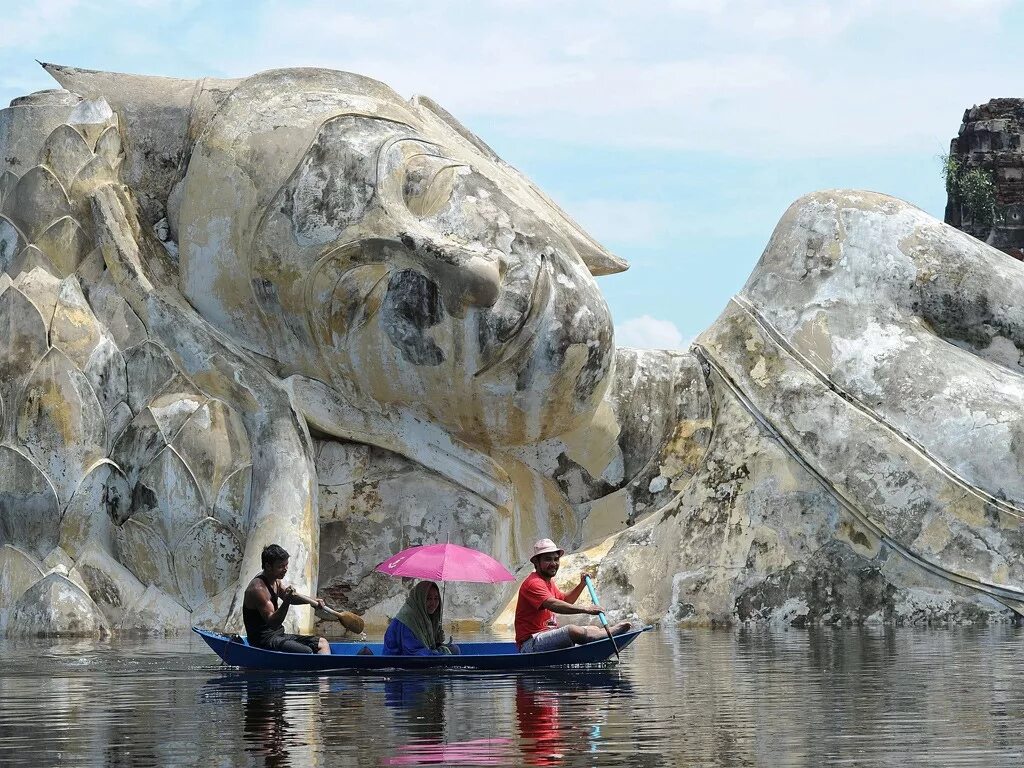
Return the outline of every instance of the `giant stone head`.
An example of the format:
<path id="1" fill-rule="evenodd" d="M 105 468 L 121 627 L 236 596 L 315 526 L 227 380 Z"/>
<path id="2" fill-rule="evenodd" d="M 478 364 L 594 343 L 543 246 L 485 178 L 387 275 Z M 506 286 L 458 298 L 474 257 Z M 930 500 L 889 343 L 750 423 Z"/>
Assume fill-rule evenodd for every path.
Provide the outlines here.
<path id="1" fill-rule="evenodd" d="M 170 197 L 169 212 L 178 234 L 183 292 L 206 318 L 252 351 L 279 363 L 282 376 L 299 375 L 322 381 L 360 402 L 409 407 L 473 444 L 517 445 L 569 431 L 590 417 L 607 388 L 613 353 L 611 318 L 592 275 L 624 269 L 536 188 L 436 105 L 421 97 L 407 103 L 381 83 L 349 73 L 304 69 L 271 71 L 248 78 L 235 87 L 199 135 L 182 182 Z"/>

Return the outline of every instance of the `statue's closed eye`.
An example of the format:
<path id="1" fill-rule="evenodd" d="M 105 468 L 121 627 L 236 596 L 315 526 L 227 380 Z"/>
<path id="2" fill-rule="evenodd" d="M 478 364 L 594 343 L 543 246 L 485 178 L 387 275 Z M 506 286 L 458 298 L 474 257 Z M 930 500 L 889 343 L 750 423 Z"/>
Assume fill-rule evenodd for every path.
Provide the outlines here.
<path id="1" fill-rule="evenodd" d="M 403 195 L 408 208 L 416 217 L 423 218 L 435 215 L 447 205 L 453 193 L 457 171 L 461 165 L 446 158 L 425 154 L 418 154 L 409 159 L 405 169 L 405 179 L 403 187 Z"/>

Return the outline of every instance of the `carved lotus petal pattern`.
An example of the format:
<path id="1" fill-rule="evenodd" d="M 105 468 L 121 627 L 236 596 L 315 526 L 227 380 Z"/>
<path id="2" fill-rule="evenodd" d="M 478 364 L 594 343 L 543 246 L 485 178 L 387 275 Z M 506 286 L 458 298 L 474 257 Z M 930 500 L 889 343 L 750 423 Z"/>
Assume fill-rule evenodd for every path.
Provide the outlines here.
<path id="1" fill-rule="evenodd" d="M 41 315 L 33 303 L 18 288 L 11 286 L 0 295 L 0 397 L 6 405 L 5 415 L 8 421 L 0 422 L 0 434 L 7 435 L 13 431 L 14 411 L 22 382 L 42 358 L 47 349 L 46 328 Z"/>
<path id="2" fill-rule="evenodd" d="M 114 170 L 104 157 L 94 155 L 90 160 L 78 173 L 71 185 L 71 197 L 76 200 L 88 200 L 90 195 L 98 188 L 106 185 L 116 180 L 117 176 Z"/>
<path id="3" fill-rule="evenodd" d="M 88 378 L 105 413 L 127 399 L 127 376 L 124 359 L 113 341 L 94 315 L 81 290 L 76 277 L 70 277 L 62 281 L 59 296 L 50 330 L 50 338 L 52 345 L 62 350 Z"/>
<path id="4" fill-rule="evenodd" d="M 194 610 L 238 579 L 242 555 L 242 549 L 233 531 L 218 520 L 208 517 L 193 525 L 183 536 L 175 548 L 173 557 L 178 586 L 187 606 Z"/>
<path id="5" fill-rule="evenodd" d="M 133 412 L 137 413 L 150 402 L 153 397 L 164 388 L 168 381 L 177 374 L 177 369 L 166 352 L 158 343 L 148 340 L 142 344 L 129 350 L 126 356 L 128 371 L 128 400 Z"/>
<path id="6" fill-rule="evenodd" d="M 131 485 L 134 486 L 142 470 L 149 465 L 170 442 L 190 416 L 202 405 L 204 397 L 182 393 L 168 393 L 157 397 L 133 419 L 116 442 L 111 453 L 113 459 L 125 469 Z"/>
<path id="7" fill-rule="evenodd" d="M 145 514 L 158 534 L 170 545 L 174 545 L 179 537 L 196 522 L 206 516 L 206 507 L 196 480 L 186 464 L 172 447 L 166 447 L 141 473 L 133 491 L 133 507 L 136 514 Z"/>
<path id="8" fill-rule="evenodd" d="M 68 123 L 73 126 L 82 133 L 90 147 L 95 147 L 100 136 L 111 126 L 116 126 L 117 118 L 108 103 L 102 99 L 92 100 L 83 98 L 68 117 Z"/>
<path id="9" fill-rule="evenodd" d="M 111 334 L 122 351 L 143 343 L 148 338 L 145 326 L 131 307 L 116 291 L 116 290 L 107 272 L 90 291 L 89 301 L 97 317 Z"/>
<path id="10" fill-rule="evenodd" d="M 188 626 L 191 622 L 188 610 L 165 592 L 150 584 L 139 598 L 127 607 L 116 628 L 123 631 L 151 633 L 165 631 L 169 628 Z"/>
<path id="11" fill-rule="evenodd" d="M 252 474 L 252 466 L 248 465 L 237 470 L 227 477 L 221 487 L 214 505 L 213 516 L 242 536 L 248 532 L 248 513 L 250 506 Z"/>
<path id="12" fill-rule="evenodd" d="M 19 548 L 8 544 L 0 547 L 0 617 L 4 614 L 25 591 L 42 576 L 43 572 L 35 560 Z"/>
<path id="13" fill-rule="evenodd" d="M 78 557 L 89 543 L 94 541 L 108 550 L 113 544 L 112 526 L 122 524 L 130 516 L 131 490 L 128 481 L 121 469 L 108 460 L 102 460 L 90 470 L 79 486 L 63 514 L 60 529 L 60 545 L 73 557 Z"/>
<path id="14" fill-rule="evenodd" d="M 179 386 L 169 386 L 168 390 L 158 395 L 152 399 L 146 409 L 150 412 L 163 433 L 169 444 L 181 430 L 187 421 L 203 406 L 207 399 L 204 395 L 197 394 L 186 388 L 187 382 L 172 379 L 170 384 Z"/>
<path id="15" fill-rule="evenodd" d="M 0 210 L 2 210 L 5 201 L 13 191 L 18 181 L 18 176 L 9 171 L 4 171 L 0 176 Z"/>
<path id="16" fill-rule="evenodd" d="M 146 586 L 107 550 L 92 541 L 78 557 L 76 566 L 71 575 L 77 575 L 85 585 L 90 596 L 111 623 L 115 623 L 120 620 L 126 608 L 139 599 L 146 590 Z"/>
<path id="17" fill-rule="evenodd" d="M 51 271 L 56 272 L 56 268 L 52 266 L 47 255 L 34 245 L 28 245 L 19 252 L 15 257 L 10 267 L 10 273 L 18 275 L 35 270 Z"/>
<path id="18" fill-rule="evenodd" d="M 6 216 L 0 215 L 0 269 L 13 276 L 17 274 L 12 271 L 15 258 L 27 245 L 26 241 L 17 226 Z"/>
<path id="19" fill-rule="evenodd" d="M 116 170 L 121 158 L 122 145 L 119 132 L 116 126 L 109 126 L 102 133 L 96 141 L 95 153 L 106 161 L 110 167 Z"/>
<path id="20" fill-rule="evenodd" d="M 125 401 L 116 405 L 110 412 L 107 417 L 108 450 L 112 450 L 113 447 L 125 431 L 133 419 L 133 415 L 130 408 Z"/>
<path id="21" fill-rule="evenodd" d="M 53 222 L 61 217 L 72 215 L 73 209 L 67 193 L 58 178 L 45 166 L 35 166 L 27 171 L 19 180 L 13 192 L 5 202 L 5 213 L 17 226 L 30 243 Z"/>
<path id="22" fill-rule="evenodd" d="M 16 602 L 12 608 L 8 632 L 13 634 L 33 637 L 67 635 L 94 635 L 107 630 L 106 623 L 102 613 L 83 588 L 58 572 L 51 572 L 31 586 Z"/>
<path id="23" fill-rule="evenodd" d="M 90 241 L 86 233 L 75 219 L 69 216 L 65 216 L 58 219 L 48 226 L 36 239 L 33 244 L 48 257 L 49 261 L 56 269 L 61 277 L 73 275 L 90 249 Z"/>
<path id="24" fill-rule="evenodd" d="M 244 427 L 239 416 L 223 402 L 215 399 L 207 402 L 193 413 L 172 440 L 172 444 L 195 476 L 204 498 L 212 505 L 223 482 L 228 475 L 241 466 L 251 463 L 248 440 Z"/>
<path id="25" fill-rule="evenodd" d="M 141 412 L 128 426 L 116 442 L 111 452 L 112 459 L 125 470 L 131 486 L 134 487 L 140 473 L 167 445 L 167 441 L 152 412 L 147 409 Z"/>
<path id="26" fill-rule="evenodd" d="M 71 183 L 79 172 L 93 158 L 93 153 L 82 134 L 74 128 L 66 124 L 57 127 L 46 139 L 41 155 L 41 160 L 53 173 L 66 189 L 70 188 Z"/>
<path id="27" fill-rule="evenodd" d="M 143 584 L 153 584 L 177 598 L 178 594 L 170 553 L 159 534 L 148 525 L 133 517 L 115 529 L 115 548 L 118 560 L 128 568 Z"/>
<path id="28" fill-rule="evenodd" d="M 102 337 L 100 327 L 80 288 L 77 278 L 71 277 L 61 281 L 50 329 L 50 341 L 53 346 L 63 351 L 80 370 L 84 370 Z"/>
<path id="29" fill-rule="evenodd" d="M 39 468 L 27 457 L 11 447 L 0 445 L 0 541 L 21 547 L 42 559 L 57 545 L 60 520 L 60 505 L 54 488 Z"/>
<path id="30" fill-rule="evenodd" d="M 118 404 L 124 404 L 127 409 L 127 373 L 124 359 L 114 342 L 105 333 L 83 371 L 86 377 L 92 385 L 102 408 L 108 415 Z"/>
<path id="31" fill-rule="evenodd" d="M 104 414 L 90 383 L 65 354 L 58 349 L 52 347 L 26 382 L 18 409 L 16 429 L 18 438 L 53 482 L 62 504 L 66 503 L 89 467 L 104 456 L 106 443 Z"/>
<path id="32" fill-rule="evenodd" d="M 20 273 L 14 281 L 14 285 L 25 294 L 36 307 L 42 317 L 48 334 L 54 313 L 60 289 L 60 280 L 50 273 L 47 269 L 38 267 Z"/>

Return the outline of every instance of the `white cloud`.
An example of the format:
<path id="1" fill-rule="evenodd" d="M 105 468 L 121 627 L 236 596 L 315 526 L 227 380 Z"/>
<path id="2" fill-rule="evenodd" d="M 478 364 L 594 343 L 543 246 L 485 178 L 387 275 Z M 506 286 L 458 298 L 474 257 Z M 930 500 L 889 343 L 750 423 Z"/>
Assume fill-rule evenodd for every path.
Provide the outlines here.
<path id="1" fill-rule="evenodd" d="M 658 319 L 645 314 L 639 317 L 627 320 L 616 326 L 616 345 L 620 347 L 628 347 L 646 349 L 659 349 L 680 350 L 688 346 L 689 342 L 685 341 L 677 326 L 671 321 Z"/>
<path id="2" fill-rule="evenodd" d="M 405 95 L 431 95 L 467 124 L 500 123 L 505 137 L 618 149 L 715 152 L 744 157 L 816 157 L 911 151 L 932 143 L 938 152 L 956 129 L 956 118 L 965 105 L 1018 90 L 1008 0 L 799 0 L 782 4 L 753 0 L 656 0 L 626 5 L 617 0 L 551 3 L 534 0 L 485 0 L 472 4 L 443 0 L 430 3 L 255 0 L 245 6 L 199 6 L 191 0 L 172 19 L 170 0 L 38 0 L 7 15 L 0 30 L 0 49 L 20 53 L 3 64 L 8 78 L 34 82 L 31 58 L 61 57 L 63 64 L 175 75 L 239 76 L 278 66 L 314 65 L 356 71 L 381 79 Z M 986 35 L 963 36 L 965 20 Z"/>

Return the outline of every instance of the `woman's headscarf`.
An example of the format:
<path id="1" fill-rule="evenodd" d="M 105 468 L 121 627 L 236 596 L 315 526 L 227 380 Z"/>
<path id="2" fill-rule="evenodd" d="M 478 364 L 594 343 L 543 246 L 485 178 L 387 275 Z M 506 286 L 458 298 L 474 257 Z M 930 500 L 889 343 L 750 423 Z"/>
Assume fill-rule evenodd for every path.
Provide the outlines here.
<path id="1" fill-rule="evenodd" d="M 395 618 L 411 630 L 423 645 L 433 650 L 437 649 L 444 641 L 442 626 L 442 606 L 432 615 L 428 613 L 426 605 L 427 596 L 431 587 L 436 589 L 437 585 L 430 581 L 421 581 L 413 587 L 404 604 Z"/>

